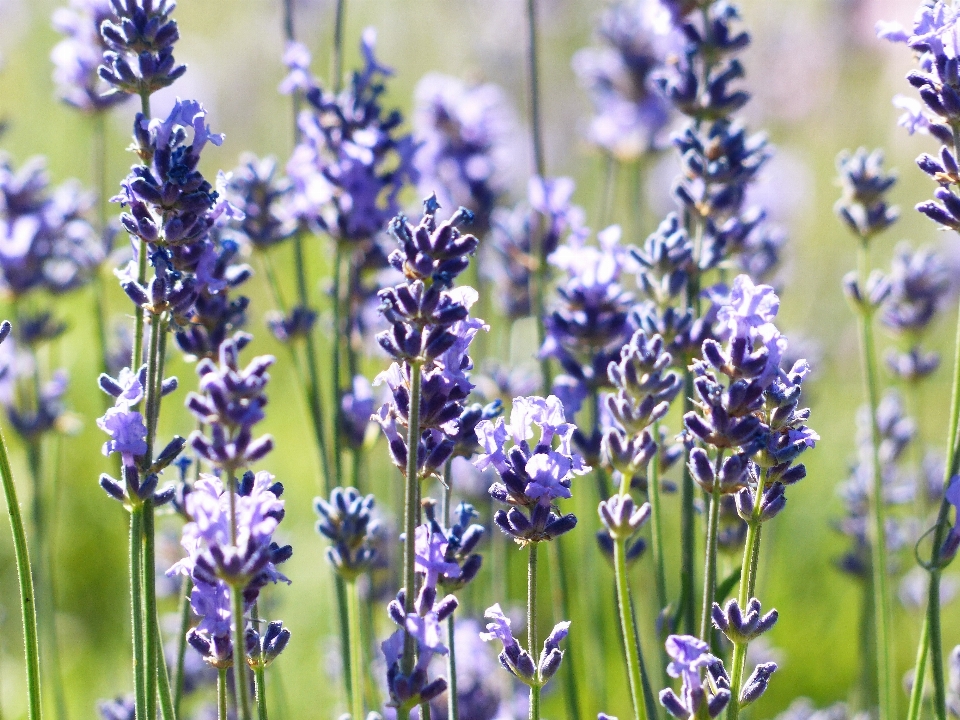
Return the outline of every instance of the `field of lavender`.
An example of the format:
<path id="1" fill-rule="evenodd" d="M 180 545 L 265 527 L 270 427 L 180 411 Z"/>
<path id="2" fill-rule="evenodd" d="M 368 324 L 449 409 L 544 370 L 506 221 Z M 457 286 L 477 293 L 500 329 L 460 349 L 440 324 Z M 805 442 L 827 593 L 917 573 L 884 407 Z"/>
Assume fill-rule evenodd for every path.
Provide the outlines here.
<path id="1" fill-rule="evenodd" d="M 944 0 L 181 0 L 0 0 L 0 321 L 0 471 L 12 533 L 0 530 L 0 718 L 290 720 L 300 718 L 479 720 L 960 718 L 960 574 L 960 353 L 956 304 L 960 295 L 960 5 Z"/>

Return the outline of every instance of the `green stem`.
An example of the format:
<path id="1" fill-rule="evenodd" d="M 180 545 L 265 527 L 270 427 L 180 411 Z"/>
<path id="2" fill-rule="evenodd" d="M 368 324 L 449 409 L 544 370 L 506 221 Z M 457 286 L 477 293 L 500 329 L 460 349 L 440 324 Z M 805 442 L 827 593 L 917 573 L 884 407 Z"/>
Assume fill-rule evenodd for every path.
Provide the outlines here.
<path id="1" fill-rule="evenodd" d="M 238 720 L 251 720 L 250 706 L 248 682 L 246 671 L 245 634 L 245 624 L 243 614 L 243 587 L 235 584 L 231 589 L 233 624 L 233 636 L 234 676 L 235 690 L 238 700 Z"/>
<path id="2" fill-rule="evenodd" d="M 704 584 L 700 630 L 700 639 L 710 644 L 711 612 L 715 594 L 716 583 L 717 550 L 719 527 L 719 515 L 721 502 L 719 478 L 723 454 L 722 449 L 717 455 L 714 473 L 715 477 L 714 484 L 711 494 L 708 516 L 704 571 Z"/>
<path id="3" fill-rule="evenodd" d="M 38 557 L 33 569 L 39 591 L 36 597 L 39 628 L 43 645 L 42 651 L 47 678 L 52 687 L 58 720 L 64 720 L 66 716 L 66 706 L 60 660 L 53 575 L 53 553 L 51 549 L 42 465 L 42 439 L 36 438 L 28 441 L 26 449 L 32 488 L 31 510 L 34 527 Z M 34 382 L 34 397 L 39 400 L 39 377 L 35 363 Z"/>
<path id="4" fill-rule="evenodd" d="M 635 622 L 634 627 L 634 641 L 637 653 L 640 673 L 641 683 L 647 716 L 650 720 L 657 720 L 658 714 L 656 697 L 651 686 L 645 662 L 637 624 Z M 628 589 L 630 608 L 631 613 L 636 619 L 636 612 L 634 602 L 633 593 L 628 584 Z"/>
<path id="5" fill-rule="evenodd" d="M 744 609 L 754 593 L 759 561 L 759 547 L 761 532 L 761 501 L 765 485 L 763 476 L 761 475 L 755 491 L 753 512 L 749 521 L 744 550 L 738 599 L 739 606 Z M 726 720 L 737 720 L 740 710 L 739 701 L 746 657 L 747 643 L 734 643 L 733 668 L 731 683 L 731 697 Z"/>
<path id="6" fill-rule="evenodd" d="M 157 685 L 161 716 L 162 720 L 176 720 L 177 716 L 174 709 L 169 676 L 158 619 L 154 615 L 153 629 L 156 639 Z"/>
<path id="7" fill-rule="evenodd" d="M 455 624 L 454 613 L 446 619 L 446 627 L 448 654 L 447 659 L 447 677 L 448 681 L 447 700 L 447 720 L 459 720 L 455 641 Z M 452 460 L 447 460 L 444 466 L 444 485 L 441 504 L 441 511 L 444 527 L 449 529 L 452 494 Z"/>
<path id="8" fill-rule="evenodd" d="M 653 457 L 648 466 L 648 496 L 651 508 L 651 542 L 655 573 L 655 579 L 658 607 L 658 612 L 662 612 L 668 604 L 667 596 L 663 539 L 659 469 L 659 457 Z M 659 441 L 659 422 L 654 424 L 653 432 L 655 440 Z"/>
<path id="9" fill-rule="evenodd" d="M 218 668 L 217 694 L 218 702 L 218 720 L 227 720 L 228 716 L 227 703 L 227 668 Z"/>
<path id="10" fill-rule="evenodd" d="M 407 459 L 405 477 L 404 510 L 404 529 L 405 535 L 403 569 L 404 591 L 404 614 L 408 615 L 414 612 L 415 590 L 415 534 L 418 511 L 419 482 L 418 477 L 417 458 L 420 436 L 421 364 L 413 361 L 410 365 L 410 393 L 407 444 Z M 402 672 L 408 677 L 413 670 L 415 662 L 415 649 L 413 637 L 407 632 L 405 636 L 404 648 L 401 663 Z M 409 709 L 402 714 L 409 716 Z"/>
<path id="11" fill-rule="evenodd" d="M 685 634 L 693 634 L 695 625 L 694 576 L 695 530 L 694 495 L 693 479 L 688 466 L 689 452 L 686 448 L 681 485 L 681 521 L 680 525 L 681 537 L 681 568 L 680 575 L 681 597 L 681 623 Z M 693 386 L 691 372 L 685 369 L 684 374 L 685 383 L 684 402 L 684 415 L 692 409 Z"/>
<path id="12" fill-rule="evenodd" d="M 184 576 L 181 587 L 180 608 L 179 606 L 180 620 L 177 649 L 177 659 L 173 705 L 174 711 L 174 717 L 179 718 L 181 705 L 184 692 L 184 678 L 186 647 L 186 636 L 190 626 L 190 597 L 193 585 L 190 576 Z"/>
<path id="13" fill-rule="evenodd" d="M 884 498 L 883 477 L 879 454 L 880 431 L 876 415 L 879 402 L 879 389 L 876 351 L 873 337 L 872 312 L 861 310 L 858 315 L 865 390 L 870 416 L 872 490 L 869 495 L 870 511 L 870 534 L 875 603 L 875 618 L 877 645 L 877 660 L 879 711 L 879 720 L 893 720 L 894 716 L 892 685 L 891 636 L 889 631 L 890 605 L 886 559 L 887 555 L 885 527 L 886 513 Z M 860 246 L 858 257 L 860 284 L 864 287 L 869 269 L 869 245 L 864 240 Z"/>
<path id="14" fill-rule="evenodd" d="M 142 356 L 143 333 L 145 318 L 145 311 L 143 307 L 138 305 L 135 311 L 135 325 L 131 363 L 131 372 L 137 373 L 142 363 Z M 145 285 L 147 270 L 147 242 L 140 237 L 138 248 L 138 281 L 141 286 Z M 142 91 L 140 95 L 141 103 L 141 112 L 147 121 L 151 116 L 150 105 L 150 94 Z"/>
<path id="15" fill-rule="evenodd" d="M 537 652 L 537 574 L 538 542 L 531 542 L 529 548 L 527 594 L 527 651 L 535 663 L 541 654 Z M 534 682 L 530 685 L 529 706 L 529 720 L 540 720 L 540 705 L 541 683 L 538 670 Z"/>
<path id="16" fill-rule="evenodd" d="M 341 371 L 343 332 L 342 322 L 343 318 L 341 293 L 345 250 L 343 243 L 335 240 L 336 246 L 334 264 L 333 289 L 333 350 L 331 368 L 331 383 L 333 402 L 333 425 L 332 432 L 333 436 L 334 470 L 339 483 L 339 479 L 343 477 L 342 470 L 341 417 L 341 400 L 342 386 Z"/>
<path id="17" fill-rule="evenodd" d="M 142 531 L 143 509 L 140 504 L 131 508 L 130 541 L 130 570 L 133 646 L 133 668 L 135 684 L 135 696 L 136 718 L 146 718 L 146 690 L 143 622 L 142 579 L 143 535 Z"/>
<path id="18" fill-rule="evenodd" d="M 257 709 L 258 720 L 268 720 L 268 716 L 265 692 L 265 671 L 262 665 L 258 665 L 254 671 L 255 681 L 255 690 Z"/>
<path id="19" fill-rule="evenodd" d="M 105 242 L 108 228 L 107 213 L 106 131 L 105 112 L 94 113 L 93 154 L 92 160 L 94 181 L 97 192 L 97 206 L 98 226 L 101 242 Z M 104 373 L 109 373 L 109 350 L 107 338 L 106 316 L 107 316 L 104 284 L 100 266 L 93 271 L 92 284 L 94 299 L 95 324 L 100 355 L 100 370 Z"/>
<path id="20" fill-rule="evenodd" d="M 354 694 L 353 687 L 351 656 L 349 652 L 350 641 L 347 590 L 345 581 L 339 574 L 335 574 L 335 589 L 338 617 L 338 626 L 341 648 L 347 649 L 342 654 L 344 665 L 343 671 L 345 692 L 348 703 L 352 706 Z"/>
<path id="21" fill-rule="evenodd" d="M 910 696 L 907 720 L 919 720 L 924 688 L 929 646 L 929 632 L 930 628 L 929 617 L 925 615 L 921 628 L 920 641 L 918 646 L 913 685 Z"/>
<path id="22" fill-rule="evenodd" d="M 562 537 L 553 540 L 549 546 L 550 574 L 553 605 L 558 608 L 563 620 L 571 618 L 569 602 L 570 593 L 569 589 L 568 568 L 564 560 Z M 569 720 L 581 720 L 578 675 L 576 671 L 575 652 L 577 645 L 569 635 L 566 640 L 567 648 L 560 671 L 563 677 L 566 712 Z M 499 596 L 507 596 L 505 591 Z"/>
<path id="23" fill-rule="evenodd" d="M 345 0 L 337 0 L 335 15 L 332 67 L 332 86 L 336 95 L 341 91 L 343 84 L 343 42 L 345 18 Z"/>
<path id="24" fill-rule="evenodd" d="M 28 698 L 28 720 L 40 720 L 42 713 L 40 687 L 39 641 L 37 625 L 36 600 L 25 529 L 4 439 L 0 434 L 0 478 L 2 482 L 14 544 L 20 595 L 22 620 L 24 636 L 25 658 Z"/>
<path id="25" fill-rule="evenodd" d="M 350 636 L 349 651 L 351 656 L 350 663 L 350 671 L 352 675 L 352 712 L 354 720 L 364 720 L 363 703 L 363 652 L 361 638 L 360 611 L 360 600 L 356 581 L 346 582 L 348 603 L 347 604 L 349 629 Z"/>
<path id="26" fill-rule="evenodd" d="M 143 619 L 144 627 L 145 687 L 146 717 L 154 719 L 157 715 L 157 656 L 158 652 L 156 630 L 156 604 L 155 585 L 154 508 L 152 500 L 146 500 L 143 505 L 143 522 L 142 526 L 144 538 L 142 572 L 144 615 Z"/>
<path id="27" fill-rule="evenodd" d="M 626 538 L 619 537 L 614 540 L 614 565 L 618 606 L 623 636 L 633 713 L 634 720 L 646 720 L 645 700 L 643 693 L 636 637 L 636 625 L 632 607 L 630 603 L 625 555 L 625 548 Z"/>
<path id="28" fill-rule="evenodd" d="M 540 101 L 539 71 L 538 58 L 538 32 L 536 0 L 527 0 L 526 12 L 528 36 L 528 66 L 532 136 L 534 167 L 536 175 L 543 178 L 545 174 L 545 162 L 543 146 L 543 134 Z"/>

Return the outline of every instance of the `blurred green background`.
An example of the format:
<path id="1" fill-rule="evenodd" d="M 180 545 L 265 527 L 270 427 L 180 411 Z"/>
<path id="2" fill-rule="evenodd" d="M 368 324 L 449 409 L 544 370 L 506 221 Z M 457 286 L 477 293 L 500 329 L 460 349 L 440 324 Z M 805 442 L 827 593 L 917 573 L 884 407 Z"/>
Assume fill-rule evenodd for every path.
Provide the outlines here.
<path id="1" fill-rule="evenodd" d="M 761 599 L 780 610 L 780 622 L 770 637 L 782 666 L 752 717 L 771 717 L 802 694 L 821 704 L 845 698 L 858 673 L 856 637 L 861 591 L 833 567 L 846 541 L 831 528 L 843 511 L 835 490 L 853 458 L 854 416 L 862 397 L 854 322 L 839 290 L 841 276 L 854 265 L 854 244 L 833 216 L 835 154 L 843 148 L 882 146 L 902 177 L 892 196 L 903 209 L 903 220 L 877 243 L 877 265 L 884 265 L 898 239 L 937 244 L 959 258 L 956 237 L 942 235 L 910 208 L 933 190 L 911 160 L 933 146 L 930 137 L 912 138 L 896 127 L 891 95 L 911 90 L 902 79 L 912 63 L 908 52 L 873 40 L 872 25 L 878 18 L 908 20 L 915 4 L 904 0 L 746 0 L 742 10 L 755 42 L 745 54 L 749 88 L 756 95 L 745 114 L 752 129 L 765 129 L 780 153 L 765 174 L 761 190 L 790 232 L 781 315 L 786 333 L 812 341 L 818 349 L 812 393 L 812 423 L 823 441 L 807 456 L 808 478 L 788 491 L 788 508 L 763 536 Z M 94 384 L 96 361 L 92 298 L 85 291 L 59 304 L 72 329 L 52 352 L 71 374 L 70 407 L 83 422 L 80 432 L 47 445 L 48 468 L 56 464 L 55 582 L 70 718 L 91 717 L 98 699 L 125 692 L 130 685 L 125 513 L 97 487 L 97 476 L 110 466 L 98 452 L 103 438 L 94 423 L 103 402 Z M 287 516 L 280 535 L 296 549 L 286 569 L 294 584 L 269 590 L 271 617 L 282 618 L 294 633 L 290 647 L 270 672 L 277 718 L 335 717 L 343 709 L 338 696 L 334 611 L 323 543 L 314 532 L 311 500 L 320 488 L 315 455 L 287 353 L 270 339 L 261 319 L 271 302 L 265 285 L 256 277 L 245 289 L 252 299 L 249 328 L 256 334 L 255 351 L 278 354 L 265 426 L 278 443 L 265 465 L 286 485 Z M 191 68 L 172 93 L 204 102 L 214 130 L 227 133 L 223 147 L 205 153 L 206 172 L 232 168 L 242 150 L 286 158 L 292 142 L 289 100 L 275 92 L 282 75 L 279 0 L 182 0 L 176 14 L 182 37 L 175 54 Z M 523 5 L 519 0 L 347 0 L 347 67 L 356 63 L 359 32 L 369 24 L 379 29 L 379 59 L 397 70 L 386 101 L 410 113 L 414 85 L 428 70 L 500 83 L 526 117 Z M 56 182 L 72 176 L 90 183 L 92 127 L 55 99 L 48 53 L 59 37 L 49 26 L 55 0 L 0 0 L 0 116 L 10 124 L 0 146 L 18 162 L 42 153 Z M 603 186 L 603 160 L 581 139 L 590 106 L 569 65 L 572 53 L 591 42 L 600 3 L 587 0 L 542 0 L 543 86 L 548 173 L 572 175 L 578 182 L 576 199 L 596 227 Z M 0 532 L 0 707 L 7 718 L 25 715 L 17 593 L 11 541 Z M 568 543 L 579 574 L 577 612 L 614 620 L 608 568 L 594 561 L 595 489 L 583 484 L 574 503 L 585 524 Z M 589 711 L 626 712 L 627 692 L 618 645 L 609 632 L 603 655 L 580 654 L 577 660 L 588 687 Z M 327 78 L 332 32 L 331 2 L 298 5 L 298 32 L 315 53 L 315 73 Z M 949 380 L 943 368 L 922 392 L 916 407 L 922 441 L 942 445 Z M 119 181 L 132 161 L 125 149 L 134 108 L 127 104 L 113 113 L 108 144 L 111 181 Z M 174 354 L 170 370 L 181 377 L 181 389 L 163 406 L 162 438 L 193 427 L 180 402 L 193 384 L 193 371 Z M 658 220 L 650 209 L 637 222 L 626 168 L 620 178 L 614 219 L 625 223 L 630 242 L 639 242 Z M 898 673 L 911 667 L 920 616 L 895 605 Z M 383 506 L 400 496 L 399 481 L 380 442 L 372 452 L 370 475 L 376 488 L 394 487 Z M 316 298 L 327 285 L 328 241 L 319 237 L 310 243 L 309 264 Z M 644 208 L 661 208 L 670 170 L 650 171 Z M 960 614 L 955 603 L 944 607 L 944 647 L 960 643 Z M 645 557 L 632 571 L 636 594 L 652 595 L 651 561 Z M 487 584 L 468 598 L 467 612 L 478 614 L 495 600 Z M 22 449 L 14 442 L 14 466 L 27 502 L 26 466 Z M 940 325 L 936 345 L 950 356 L 952 312 Z M 520 598 L 522 566 L 513 562 L 509 583 L 515 601 Z M 119 317 L 129 309 L 119 289 L 111 286 L 111 307 Z M 555 696 L 546 707 L 551 718 L 564 716 Z M 574 624 L 575 643 L 595 630 Z M 647 656 L 656 659 L 647 621 Z M 173 553 L 178 522 L 168 523 Z M 371 378 L 380 368 L 371 360 L 365 368 Z M 516 161 L 525 173 L 530 158 L 521 155 Z M 529 355 L 529 348 L 513 347 L 513 356 Z M 515 198 L 525 186 L 520 172 Z"/>

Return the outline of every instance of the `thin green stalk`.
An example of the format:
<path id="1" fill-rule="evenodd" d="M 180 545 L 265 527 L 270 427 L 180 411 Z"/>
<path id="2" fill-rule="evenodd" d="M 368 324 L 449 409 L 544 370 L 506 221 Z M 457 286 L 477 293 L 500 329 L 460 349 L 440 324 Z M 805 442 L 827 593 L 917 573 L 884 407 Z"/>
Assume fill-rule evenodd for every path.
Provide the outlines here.
<path id="1" fill-rule="evenodd" d="M 657 594 L 658 612 L 662 612 L 668 604 L 667 596 L 663 539 L 663 534 L 659 472 L 659 457 L 653 457 L 648 466 L 648 496 L 651 508 L 651 546 L 654 563 L 656 592 Z M 653 425 L 653 437 L 659 442 L 659 421 Z"/>
<path id="2" fill-rule="evenodd" d="M 66 705 L 61 668 L 57 627 L 55 596 L 53 582 L 53 555 L 50 545 L 42 462 L 42 441 L 38 438 L 28 441 L 26 449 L 32 487 L 31 505 L 38 557 L 33 567 L 39 592 L 36 597 L 40 631 L 43 647 L 42 651 L 47 678 L 52 687 L 58 720 L 66 719 Z M 39 398 L 39 374 L 35 371 L 34 375 L 35 389 L 35 398 Z"/>
<path id="3" fill-rule="evenodd" d="M 180 618 L 177 646 L 177 658 L 173 705 L 174 717 L 179 718 L 184 690 L 186 643 L 186 637 L 190 624 L 190 596 L 192 589 L 192 579 L 188 576 L 184 576 L 182 582 L 179 612 Z"/>
<path id="4" fill-rule="evenodd" d="M 681 564 L 680 575 L 681 599 L 680 618 L 684 633 L 693 635 L 695 625 L 694 574 L 695 532 L 694 491 L 693 480 L 687 462 L 684 462 L 681 484 L 681 521 L 680 525 L 681 537 Z M 684 371 L 685 386 L 684 399 L 684 415 L 692 409 L 692 399 L 693 394 L 692 375 L 688 369 Z M 689 451 L 685 449 L 685 460 L 689 459 Z"/>
<path id="5" fill-rule="evenodd" d="M 154 508 L 152 500 L 146 500 L 143 505 L 143 555 L 142 570 L 144 617 L 143 618 L 145 643 L 144 647 L 145 667 L 146 717 L 155 718 L 157 714 L 157 682 L 158 670 L 157 663 L 158 651 L 156 629 L 155 560 L 155 547 Z"/>
<path id="6" fill-rule="evenodd" d="M 154 615 L 153 630 L 156 640 L 157 686 L 160 708 L 160 713 L 162 720 L 176 720 L 177 716 L 174 709 L 170 681 L 159 624 L 158 618 Z"/>
<path id="7" fill-rule="evenodd" d="M 717 551 L 719 528 L 719 516 L 721 501 L 719 479 L 720 469 L 724 452 L 720 451 L 716 457 L 714 486 L 711 494 L 708 516 L 704 570 L 704 584 L 700 630 L 700 639 L 711 645 L 709 638 L 711 627 L 711 612 L 715 594 L 716 584 Z"/>
<path id="8" fill-rule="evenodd" d="M 255 681 L 255 690 L 257 710 L 258 720 L 268 720 L 268 716 L 265 692 L 265 671 L 262 665 L 258 665 L 254 671 Z"/>
<path id="9" fill-rule="evenodd" d="M 543 145 L 543 135 L 540 96 L 538 53 L 538 30 L 536 0 L 527 0 L 526 12 L 528 36 L 528 71 L 534 167 L 536 174 L 542 178 L 545 174 L 545 161 Z"/>
<path id="10" fill-rule="evenodd" d="M 352 675 L 352 712 L 354 720 L 364 720 L 363 701 L 363 674 L 362 669 L 364 665 L 361 637 L 360 612 L 360 604 L 359 593 L 356 580 L 346 582 L 347 590 L 347 604 L 350 641 L 349 646 L 350 658 L 350 671 Z"/>
<path id="11" fill-rule="evenodd" d="M 917 654 L 913 684 L 911 691 L 908 711 L 907 720 L 919 720 L 921 710 L 929 647 L 929 633 L 930 627 L 929 618 L 926 614 L 923 620 Z"/>
<path id="12" fill-rule="evenodd" d="M 135 683 L 135 698 L 136 718 L 146 718 L 146 692 L 143 620 L 142 585 L 142 555 L 143 536 L 142 529 L 143 511 L 142 506 L 138 505 L 131 508 L 130 539 L 130 568 L 133 650 L 133 670 Z"/>
<path id="13" fill-rule="evenodd" d="M 447 664 L 447 678 L 448 682 L 447 699 L 447 720 L 459 720 L 455 641 L 455 622 L 454 615 L 452 612 L 446 621 L 447 645 L 448 649 Z M 452 494 L 452 460 L 447 460 L 444 466 L 444 485 L 441 504 L 441 511 L 445 528 L 450 528 L 450 517 Z"/>
<path id="14" fill-rule="evenodd" d="M 944 496 L 941 502 L 934 531 L 929 566 L 930 575 L 926 615 L 929 637 L 929 650 L 934 692 L 934 710 L 938 720 L 946 720 L 946 695 L 944 675 L 940 612 L 940 581 L 941 571 L 939 553 L 945 539 L 948 527 L 949 504 Z M 960 468 L 960 442 L 958 442 L 958 427 L 960 427 L 960 312 L 958 312 L 957 334 L 955 343 L 954 368 L 947 442 L 947 463 L 944 475 L 944 490 L 948 486 L 952 478 Z M 918 647 L 918 656 L 922 653 Z"/>
<path id="15" fill-rule="evenodd" d="M 540 654 L 537 650 L 537 574 L 538 542 L 531 542 L 529 548 L 527 594 L 527 638 L 528 652 L 535 663 Z M 540 720 L 540 704 L 541 686 L 538 672 L 534 682 L 530 685 L 529 706 L 529 720 Z"/>
<path id="16" fill-rule="evenodd" d="M 145 316 L 145 309 L 138 305 L 135 311 L 135 325 L 131 363 L 131 370 L 136 373 L 142 363 L 143 352 L 142 351 Z M 138 247 L 138 283 L 145 286 L 147 270 L 147 242 L 141 237 Z M 141 112 L 145 119 L 149 120 L 151 116 L 150 105 L 150 94 L 143 91 L 140 95 L 141 101 Z"/>
<path id="17" fill-rule="evenodd" d="M 218 702 L 218 720 L 227 720 L 228 716 L 227 703 L 227 668 L 218 668 L 217 694 Z"/>
<path id="18" fill-rule="evenodd" d="M 889 630 L 890 614 L 890 602 L 887 571 L 886 524 L 882 468 L 879 457 L 880 431 L 876 415 L 879 402 L 879 387 L 876 352 L 873 336 L 872 313 L 861 310 L 858 314 L 861 351 L 864 373 L 863 377 L 870 418 L 872 481 L 872 490 L 869 495 L 870 511 L 870 534 L 873 578 L 875 598 L 875 618 L 877 647 L 879 720 L 894 720 L 894 699 L 892 689 L 891 635 Z M 869 269 L 869 245 L 864 240 L 859 247 L 858 260 L 860 282 L 864 285 Z"/>
<path id="19" fill-rule="evenodd" d="M 314 431 L 320 457 L 323 477 L 323 491 L 325 496 L 329 496 L 330 491 L 334 485 L 326 442 L 324 424 L 322 395 L 317 366 L 317 355 L 313 331 L 306 333 L 305 342 L 307 373 L 308 381 L 306 389 L 308 402 L 314 427 Z M 302 232 L 297 232 L 294 236 L 294 259 L 299 305 L 308 309 L 309 304 L 304 257 Z"/>
<path id="20" fill-rule="evenodd" d="M 549 546 L 549 553 L 552 600 L 564 620 L 571 618 L 569 602 L 570 593 L 569 588 L 568 567 L 564 560 L 563 545 L 563 537 L 553 539 Z M 570 636 L 566 638 L 567 648 L 560 671 L 563 677 L 566 712 L 569 720 L 580 720 L 580 700 L 575 650 L 577 646 Z M 499 597 L 504 597 L 508 594 L 504 591 Z M 506 547 L 502 541 L 499 546 Z M 504 572 L 504 579 L 509 574 Z"/>
<path id="21" fill-rule="evenodd" d="M 283 26 L 284 36 L 288 43 L 296 41 L 295 32 L 294 5 L 294 0 L 283 0 Z M 294 91 L 291 95 L 293 115 L 293 131 L 294 145 L 300 142 L 300 130 L 298 122 L 300 112 L 301 100 L 300 92 Z"/>
<path id="22" fill-rule="evenodd" d="M 635 641 L 636 631 L 636 626 L 629 597 L 625 556 L 625 548 L 626 538 L 621 537 L 614 539 L 614 565 L 618 606 L 623 637 L 634 720 L 646 720 L 645 700 L 643 694 L 637 645 Z"/>
<path id="23" fill-rule="evenodd" d="M 106 238 L 107 228 L 106 129 L 105 112 L 96 112 L 93 117 L 94 121 L 92 166 L 95 186 L 97 190 L 97 205 L 98 227 L 102 241 Z M 106 305 L 104 285 L 100 266 L 93 272 L 92 283 L 94 299 L 94 308 L 95 324 L 100 355 L 100 370 L 104 373 L 109 373 L 109 353 L 106 324 Z"/>
<path id="24" fill-rule="evenodd" d="M 333 403 L 333 433 L 334 471 L 338 479 L 342 477 L 342 463 L 343 447 L 341 443 L 341 404 L 342 382 L 341 375 L 343 320 L 342 282 L 342 277 L 345 257 L 345 248 L 343 243 L 335 241 L 336 245 L 332 294 L 333 294 L 333 350 L 331 367 L 331 383 Z"/>
<path id="25" fill-rule="evenodd" d="M 761 531 L 761 502 L 765 484 L 762 475 L 755 491 L 753 512 L 748 522 L 748 528 L 745 542 L 738 599 L 739 607 L 744 608 L 754 593 L 759 561 L 759 547 Z M 739 700 L 746 657 L 747 643 L 734 643 L 733 668 L 731 679 L 731 697 L 727 714 L 727 720 L 737 720 L 740 710 Z"/>
<path id="26" fill-rule="evenodd" d="M 341 648 L 349 649 L 350 643 L 347 593 L 346 582 L 339 574 L 334 574 L 335 593 L 337 605 L 338 619 L 338 626 Z M 344 666 L 343 671 L 345 692 L 348 703 L 352 706 L 354 694 L 353 686 L 351 656 L 348 650 L 342 653 Z"/>
<path id="27" fill-rule="evenodd" d="M 25 658 L 28 698 L 28 720 L 40 720 L 42 713 L 40 686 L 39 639 L 37 625 L 36 600 L 25 529 L 4 439 L 0 433 L 0 472 L 14 545 L 20 595 L 21 611 L 24 636 Z"/>
<path id="28" fill-rule="evenodd" d="M 243 614 L 243 589 L 240 585 L 231 586 L 232 612 L 234 621 L 233 626 L 234 683 L 238 701 L 238 720 L 251 720 L 248 681 L 246 673 L 245 633 L 245 624 Z"/>
<path id="29" fill-rule="evenodd" d="M 339 93 L 343 85 L 343 44 L 345 17 L 345 0 L 337 0 L 335 15 L 334 38 L 333 45 L 332 68 L 332 85 L 335 93 Z"/>
<path id="30" fill-rule="evenodd" d="M 635 622 L 634 627 L 634 641 L 637 653 L 640 673 L 641 683 L 647 716 L 650 720 L 656 720 L 658 717 L 658 710 L 656 697 L 651 686 L 645 662 L 637 624 Z M 637 617 L 634 602 L 633 593 L 628 584 L 628 590 L 631 615 Z"/>
<path id="31" fill-rule="evenodd" d="M 404 614 L 408 615 L 414 612 L 415 590 L 415 534 L 418 511 L 419 484 L 417 462 L 417 450 L 420 438 L 420 413 L 422 373 L 420 362 L 413 362 L 410 366 L 410 393 L 407 443 L 408 453 L 405 476 L 404 511 L 404 529 L 405 535 L 403 568 L 404 592 Z M 408 676 L 413 671 L 415 663 L 414 638 L 406 632 L 401 663 L 402 672 Z M 401 715 L 409 718 L 409 710 L 405 710 Z"/>

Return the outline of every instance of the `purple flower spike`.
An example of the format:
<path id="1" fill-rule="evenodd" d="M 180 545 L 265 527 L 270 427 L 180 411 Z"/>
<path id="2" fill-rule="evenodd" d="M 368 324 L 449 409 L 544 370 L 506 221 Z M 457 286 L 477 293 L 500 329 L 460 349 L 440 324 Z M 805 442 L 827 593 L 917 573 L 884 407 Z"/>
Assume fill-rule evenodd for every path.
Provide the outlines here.
<path id="1" fill-rule="evenodd" d="M 685 686 L 690 687 L 700 686 L 700 669 L 706 667 L 717 659 L 709 651 L 709 645 L 695 637 L 687 635 L 670 635 L 667 639 L 665 645 L 667 653 L 671 660 L 666 670 L 671 677 L 681 678 Z"/>
<path id="2" fill-rule="evenodd" d="M 447 540 L 443 533 L 434 532 L 428 523 L 416 528 L 415 549 L 415 564 L 416 570 L 425 576 L 423 588 L 435 589 L 439 578 L 444 575 L 454 579 L 460 576 L 460 569 L 457 563 L 446 560 Z"/>

